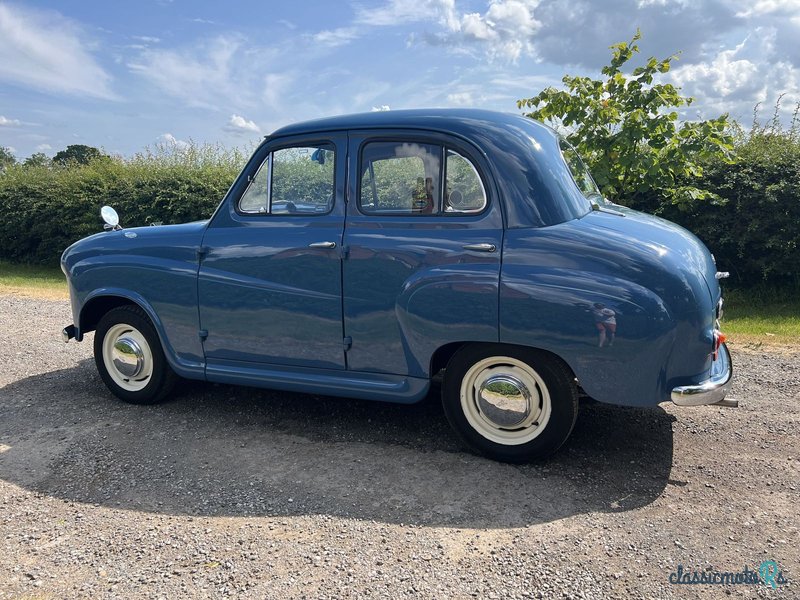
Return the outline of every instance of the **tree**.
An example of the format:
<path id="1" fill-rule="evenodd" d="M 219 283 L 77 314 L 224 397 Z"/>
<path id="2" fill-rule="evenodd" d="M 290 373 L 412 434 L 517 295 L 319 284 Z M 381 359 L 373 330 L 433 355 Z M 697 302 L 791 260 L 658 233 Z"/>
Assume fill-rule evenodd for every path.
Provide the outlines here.
<path id="1" fill-rule="evenodd" d="M 83 165 L 87 164 L 92 161 L 106 156 L 101 151 L 96 148 L 89 146 L 79 144 L 75 145 L 70 145 L 64 150 L 58 152 L 53 158 L 53 162 L 60 165 L 66 166 L 72 163 Z"/>
<path id="2" fill-rule="evenodd" d="M 7 167 L 16 164 L 17 160 L 10 148 L 0 146 L 0 171 L 2 171 Z"/>
<path id="3" fill-rule="evenodd" d="M 641 33 L 637 31 L 631 42 L 612 45 L 612 61 L 600 71 L 606 78 L 601 80 L 567 75 L 562 80 L 567 89 L 562 91 L 549 86 L 534 97 L 518 100 L 518 108 L 534 108 L 526 116 L 567 129 L 567 139 L 587 161 L 602 193 L 613 202 L 655 212 L 662 202 L 685 206 L 698 199 L 715 198 L 713 194 L 692 185 L 702 175 L 704 163 L 715 158 L 729 160 L 733 150 L 733 140 L 729 133 L 727 115 L 704 121 L 679 121 L 677 109 L 692 104 L 693 98 L 680 96 L 680 89 L 668 83 L 653 83 L 657 76 L 668 72 L 677 54 L 664 59 L 650 58 L 626 76 L 621 69 L 638 52 Z"/>
<path id="4" fill-rule="evenodd" d="M 23 165 L 26 167 L 40 167 L 49 166 L 51 163 L 51 159 L 44 153 L 39 152 L 31 155 L 31 156 L 24 160 Z"/>

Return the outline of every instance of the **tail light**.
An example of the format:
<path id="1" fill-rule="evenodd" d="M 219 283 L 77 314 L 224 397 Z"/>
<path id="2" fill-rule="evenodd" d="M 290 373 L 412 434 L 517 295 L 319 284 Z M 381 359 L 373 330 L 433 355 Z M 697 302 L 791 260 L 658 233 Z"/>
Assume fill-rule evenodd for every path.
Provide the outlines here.
<path id="1" fill-rule="evenodd" d="M 717 360 L 718 356 L 718 352 L 720 347 L 726 340 L 726 336 L 722 332 L 715 328 L 713 335 L 713 350 L 712 357 L 713 355 L 713 360 Z"/>

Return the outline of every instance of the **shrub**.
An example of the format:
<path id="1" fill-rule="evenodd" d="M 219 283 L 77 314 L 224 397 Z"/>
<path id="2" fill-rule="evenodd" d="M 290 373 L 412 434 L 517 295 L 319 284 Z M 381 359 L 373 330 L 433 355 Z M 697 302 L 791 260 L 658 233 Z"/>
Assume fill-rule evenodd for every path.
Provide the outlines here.
<path id="1" fill-rule="evenodd" d="M 755 125 L 749 133 L 739 133 L 734 164 L 715 160 L 706 166 L 700 185 L 721 197 L 720 201 L 696 204 L 682 209 L 664 204 L 658 212 L 664 217 L 684 225 L 701 237 L 715 255 L 720 270 L 731 271 L 731 284 L 743 287 L 761 285 L 800 286 L 800 138 L 795 118 L 792 128 L 785 132 L 775 121 L 769 128 Z"/>
<path id="2" fill-rule="evenodd" d="M 57 264 L 62 251 L 77 239 L 103 230 L 98 210 L 104 203 L 117 208 L 124 226 L 140 226 L 157 222 L 176 223 L 202 219 L 210 217 L 247 158 L 242 152 L 225 150 L 219 147 L 191 145 L 185 149 L 174 146 L 157 146 L 129 159 L 101 157 L 84 165 L 72 163 L 65 166 L 27 165 L 11 165 L 0 177 L 0 258 L 11 261 L 50 264 Z"/>

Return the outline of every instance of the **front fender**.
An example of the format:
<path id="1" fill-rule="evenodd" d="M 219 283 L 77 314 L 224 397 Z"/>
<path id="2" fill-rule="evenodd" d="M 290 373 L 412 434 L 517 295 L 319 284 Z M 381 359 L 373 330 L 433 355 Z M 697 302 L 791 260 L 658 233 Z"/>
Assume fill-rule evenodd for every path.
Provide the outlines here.
<path id="1" fill-rule="evenodd" d="M 155 227 L 108 232 L 86 238 L 70 246 L 62 257 L 62 268 L 67 276 L 77 337 L 81 339 L 89 329 L 87 307 L 99 306 L 103 298 L 117 298 L 137 304 L 147 313 L 156 328 L 166 356 L 175 371 L 184 377 L 203 378 L 205 364 L 199 329 L 197 302 L 197 251 L 204 227 L 204 222 L 183 225 Z"/>
<path id="2" fill-rule="evenodd" d="M 96 323 L 103 315 L 97 313 L 98 309 L 104 314 L 109 306 L 117 306 L 123 304 L 134 304 L 144 311 L 155 328 L 168 362 L 173 370 L 183 377 L 195 378 L 204 374 L 204 361 L 191 360 L 185 353 L 182 357 L 171 344 L 167 328 L 152 304 L 143 295 L 128 289 L 113 287 L 105 287 L 96 289 L 87 294 L 77 305 L 77 315 L 74 311 L 75 337 L 76 341 L 82 341 L 85 333 L 94 329 L 92 323 Z M 72 303 L 75 312 L 76 303 Z"/>

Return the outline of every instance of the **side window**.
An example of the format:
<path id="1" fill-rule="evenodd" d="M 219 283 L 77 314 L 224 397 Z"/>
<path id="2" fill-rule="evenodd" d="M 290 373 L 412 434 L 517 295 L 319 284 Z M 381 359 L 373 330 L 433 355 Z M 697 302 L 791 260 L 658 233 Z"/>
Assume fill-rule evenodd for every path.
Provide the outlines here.
<path id="1" fill-rule="evenodd" d="M 441 158 L 441 147 L 433 145 L 408 142 L 373 142 L 365 145 L 362 151 L 361 166 L 361 181 L 359 197 L 359 206 L 363 212 L 371 214 L 386 213 L 412 215 L 428 215 L 438 213 L 440 204 Z"/>
<path id="2" fill-rule="evenodd" d="M 480 212 L 486 207 L 487 201 L 486 193 L 481 179 L 476 169 L 470 161 L 454 151 L 448 149 L 446 155 L 446 172 L 445 203 L 444 212 L 449 213 L 475 213 Z"/>
<path id="3" fill-rule="evenodd" d="M 328 145 L 283 148 L 272 152 L 251 181 L 239 202 L 239 211 L 252 214 L 294 215 L 311 214 L 327 214 L 332 208 L 335 195 L 334 178 L 335 153 L 333 147 Z"/>
<path id="4" fill-rule="evenodd" d="M 250 181 L 248 186 L 239 201 L 239 211 L 246 213 L 267 213 L 268 201 L 269 180 L 271 169 L 271 159 L 272 155 L 270 154 Z"/>

